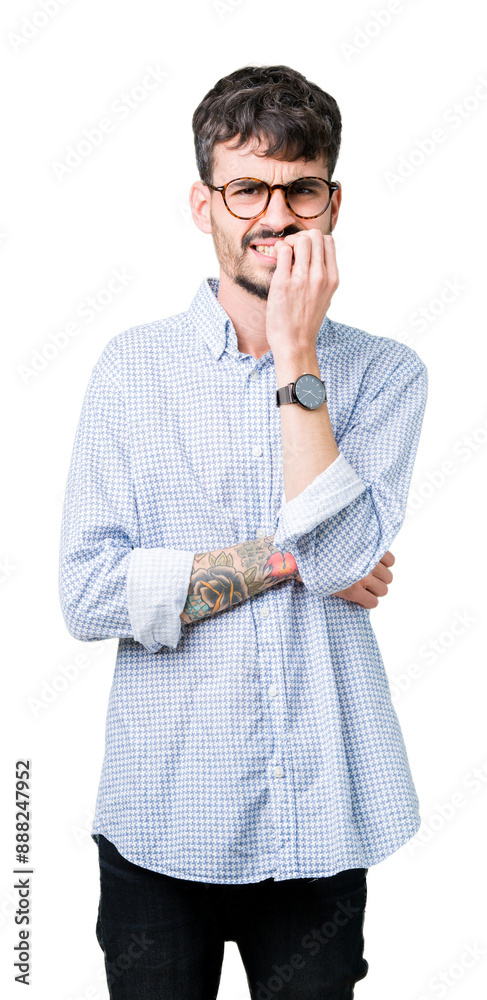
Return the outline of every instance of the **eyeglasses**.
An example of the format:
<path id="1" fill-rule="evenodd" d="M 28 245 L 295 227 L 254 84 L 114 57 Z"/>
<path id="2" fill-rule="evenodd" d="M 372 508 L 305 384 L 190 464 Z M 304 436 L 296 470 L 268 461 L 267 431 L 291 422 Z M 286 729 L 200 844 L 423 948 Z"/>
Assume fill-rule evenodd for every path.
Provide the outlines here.
<path id="1" fill-rule="evenodd" d="M 274 190 L 282 188 L 287 206 L 293 214 L 299 218 L 306 219 L 316 218 L 323 214 L 329 206 L 333 192 L 340 189 L 340 182 L 330 182 L 320 177 L 305 177 L 294 180 L 285 185 L 277 184 L 271 186 L 266 182 L 252 177 L 240 177 L 220 186 L 206 185 L 213 190 L 221 192 L 226 208 L 234 217 L 245 220 L 255 219 L 266 211 Z"/>

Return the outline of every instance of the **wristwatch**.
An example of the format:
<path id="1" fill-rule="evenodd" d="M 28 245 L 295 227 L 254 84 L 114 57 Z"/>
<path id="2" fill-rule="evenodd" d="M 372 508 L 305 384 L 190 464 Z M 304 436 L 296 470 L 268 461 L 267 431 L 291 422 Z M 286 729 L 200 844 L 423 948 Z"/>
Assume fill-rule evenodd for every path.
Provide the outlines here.
<path id="1" fill-rule="evenodd" d="M 295 403 L 308 410 L 314 410 L 320 407 L 327 400 L 325 383 L 313 374 L 303 373 L 296 381 L 276 390 L 276 403 L 278 407 L 284 404 Z"/>

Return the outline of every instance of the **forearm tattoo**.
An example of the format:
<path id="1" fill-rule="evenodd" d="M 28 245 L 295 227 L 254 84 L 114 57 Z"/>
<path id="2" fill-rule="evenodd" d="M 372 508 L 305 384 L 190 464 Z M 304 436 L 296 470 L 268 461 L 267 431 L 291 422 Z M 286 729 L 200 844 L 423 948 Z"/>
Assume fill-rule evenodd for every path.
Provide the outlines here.
<path id="1" fill-rule="evenodd" d="M 180 619 L 186 622 L 191 622 L 229 608 L 274 585 L 298 576 L 298 569 L 294 556 L 289 552 L 283 552 L 273 545 L 274 535 L 247 541 L 225 549 L 195 555 L 187 599 Z"/>

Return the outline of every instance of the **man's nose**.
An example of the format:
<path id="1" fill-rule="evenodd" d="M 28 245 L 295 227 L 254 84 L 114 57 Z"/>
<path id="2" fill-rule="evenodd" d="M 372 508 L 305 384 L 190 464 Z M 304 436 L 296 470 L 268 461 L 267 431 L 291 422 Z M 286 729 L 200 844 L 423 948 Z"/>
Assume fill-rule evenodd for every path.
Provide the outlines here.
<path id="1" fill-rule="evenodd" d="M 283 190 L 279 188 L 272 191 L 270 201 L 264 213 L 260 216 L 259 221 L 263 221 L 275 232 L 279 232 L 291 224 L 296 223 L 296 218 L 288 207 L 286 203 Z"/>

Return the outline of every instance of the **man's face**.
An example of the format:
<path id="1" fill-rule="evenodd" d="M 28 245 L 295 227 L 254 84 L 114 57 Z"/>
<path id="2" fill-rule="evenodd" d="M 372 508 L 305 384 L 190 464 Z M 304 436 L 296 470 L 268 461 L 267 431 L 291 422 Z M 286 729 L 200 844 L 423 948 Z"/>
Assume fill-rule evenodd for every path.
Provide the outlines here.
<path id="1" fill-rule="evenodd" d="M 222 271 L 235 283 L 261 299 L 267 299 L 271 280 L 276 266 L 275 260 L 252 248 L 251 244 L 259 240 L 279 236 L 283 238 L 303 230 L 317 228 L 325 234 L 332 231 L 338 209 L 334 202 L 335 193 L 326 211 L 321 216 L 309 220 L 297 218 L 286 205 L 283 190 L 275 190 L 265 212 L 256 219 L 240 220 L 229 213 L 220 192 L 211 192 L 210 207 L 210 217 L 215 249 Z M 323 158 L 311 161 L 300 160 L 289 162 L 256 155 L 251 149 L 257 148 L 255 140 L 240 149 L 230 150 L 224 142 L 214 146 L 212 184 L 219 186 L 240 177 L 253 177 L 265 181 L 270 185 L 278 183 L 286 184 L 291 181 L 304 176 L 317 176 L 328 180 L 328 172 Z"/>

